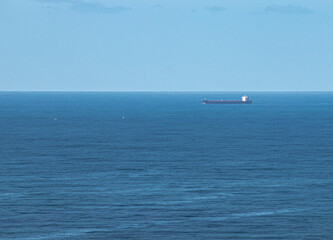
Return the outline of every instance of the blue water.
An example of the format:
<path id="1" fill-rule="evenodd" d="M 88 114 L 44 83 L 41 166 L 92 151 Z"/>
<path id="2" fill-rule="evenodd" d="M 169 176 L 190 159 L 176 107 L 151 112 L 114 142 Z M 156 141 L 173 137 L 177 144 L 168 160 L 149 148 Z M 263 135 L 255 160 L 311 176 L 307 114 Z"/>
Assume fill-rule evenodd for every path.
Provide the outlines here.
<path id="1" fill-rule="evenodd" d="M 1 92 L 0 100 L 0 239 L 241 239 L 333 239 L 333 93 L 249 93 L 253 100 L 253 105 L 201 105 L 201 99 L 205 97 L 209 99 L 238 99 L 242 93 L 11 93 Z"/>

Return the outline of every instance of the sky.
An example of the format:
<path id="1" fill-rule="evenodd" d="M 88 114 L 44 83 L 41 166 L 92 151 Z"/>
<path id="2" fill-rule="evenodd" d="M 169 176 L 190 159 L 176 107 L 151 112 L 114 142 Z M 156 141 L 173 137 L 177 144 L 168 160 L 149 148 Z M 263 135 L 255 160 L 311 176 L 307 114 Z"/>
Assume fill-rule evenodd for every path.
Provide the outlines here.
<path id="1" fill-rule="evenodd" d="M 328 0 L 88 0 L 0 0 L 0 91 L 333 91 L 333 0 Z"/>

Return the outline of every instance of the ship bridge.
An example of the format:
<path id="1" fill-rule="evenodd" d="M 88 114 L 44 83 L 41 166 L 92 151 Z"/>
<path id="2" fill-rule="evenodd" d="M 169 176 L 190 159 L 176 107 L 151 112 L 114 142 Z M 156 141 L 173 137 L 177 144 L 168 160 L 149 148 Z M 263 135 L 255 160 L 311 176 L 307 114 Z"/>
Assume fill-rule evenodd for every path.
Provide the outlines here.
<path id="1" fill-rule="evenodd" d="M 248 96 L 244 95 L 246 96 L 242 96 L 242 101 L 245 102 L 249 101 L 250 100 Z"/>

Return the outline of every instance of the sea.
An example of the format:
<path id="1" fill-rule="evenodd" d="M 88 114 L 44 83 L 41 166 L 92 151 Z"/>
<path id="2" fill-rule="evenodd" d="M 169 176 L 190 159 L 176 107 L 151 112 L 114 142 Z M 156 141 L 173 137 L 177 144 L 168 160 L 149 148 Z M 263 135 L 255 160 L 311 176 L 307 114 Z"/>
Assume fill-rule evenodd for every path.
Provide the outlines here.
<path id="1" fill-rule="evenodd" d="M 239 92 L 0 92 L 0 239 L 40 240 L 77 239 L 286 239 L 333 239 L 333 92 L 248 92 L 254 103 L 247 105 L 202 105 L 202 99 L 240 99 L 243 93 Z"/>

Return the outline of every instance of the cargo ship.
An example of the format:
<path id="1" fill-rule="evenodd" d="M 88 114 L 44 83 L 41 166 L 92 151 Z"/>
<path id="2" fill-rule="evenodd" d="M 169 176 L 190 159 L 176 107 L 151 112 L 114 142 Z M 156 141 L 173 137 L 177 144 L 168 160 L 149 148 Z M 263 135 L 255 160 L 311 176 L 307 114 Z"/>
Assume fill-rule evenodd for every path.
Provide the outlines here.
<path id="1" fill-rule="evenodd" d="M 245 95 L 246 96 L 242 96 L 241 100 L 211 100 L 203 99 L 202 103 L 205 104 L 251 104 L 252 102 L 252 101 L 249 97 Z"/>

